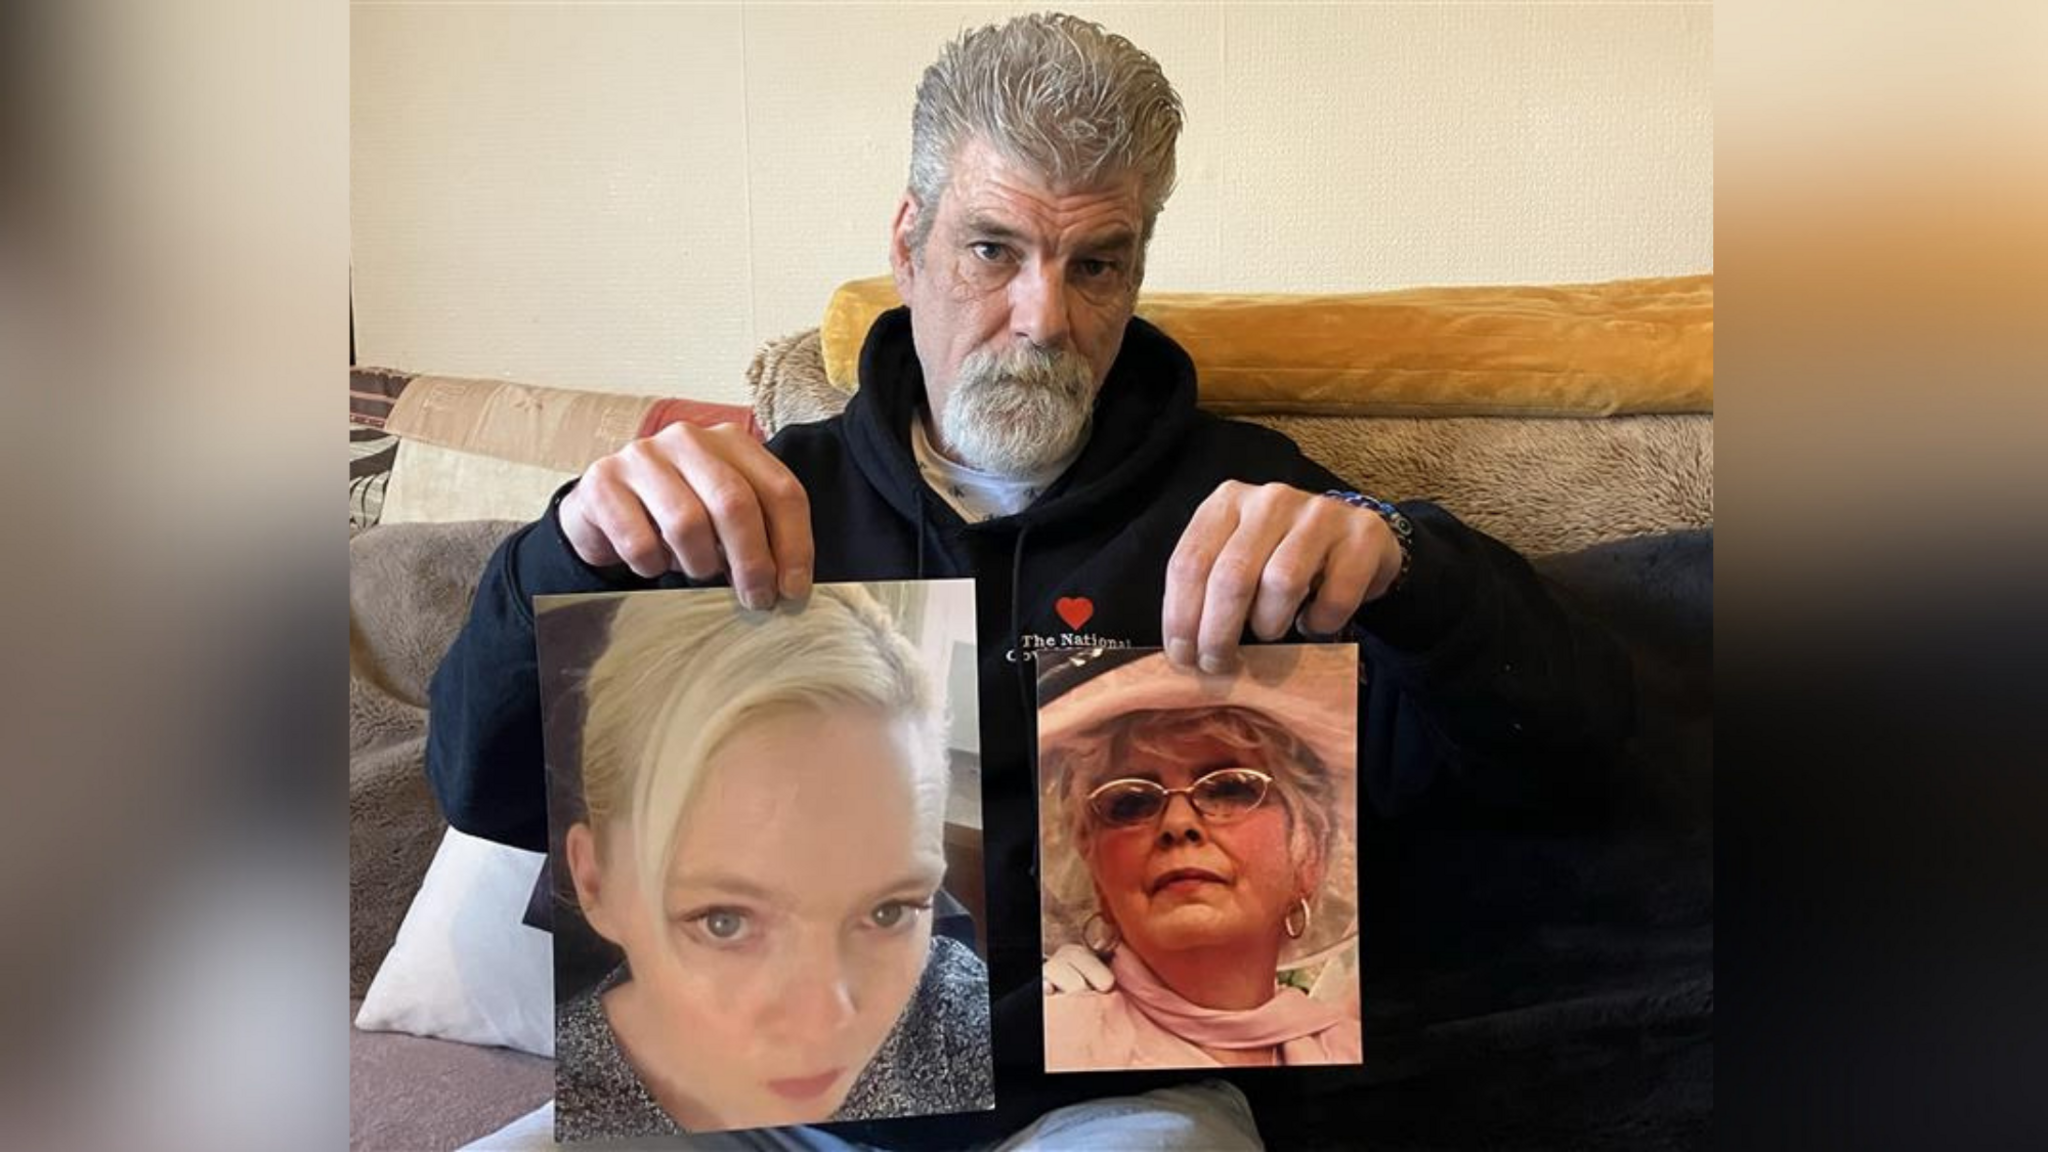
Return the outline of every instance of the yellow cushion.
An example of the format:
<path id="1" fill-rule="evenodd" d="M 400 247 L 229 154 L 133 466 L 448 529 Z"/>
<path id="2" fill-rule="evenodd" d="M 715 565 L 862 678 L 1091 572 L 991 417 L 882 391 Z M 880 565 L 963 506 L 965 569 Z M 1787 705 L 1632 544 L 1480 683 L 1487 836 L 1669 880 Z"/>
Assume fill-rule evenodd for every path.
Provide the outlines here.
<path id="1" fill-rule="evenodd" d="M 1713 280 L 1712 273 L 1577 285 L 1450 287 L 1339 295 L 1149 293 L 1141 296 L 1136 312 L 1178 340 L 1196 363 L 1202 406 L 1216 412 L 1340 415 L 1427 415 L 1599 416 L 1650 413 L 1711 413 L 1713 398 Z M 843 391 L 855 390 L 859 350 L 876 316 L 901 302 L 888 276 L 845 283 L 830 301 L 820 332 L 827 378 Z"/>

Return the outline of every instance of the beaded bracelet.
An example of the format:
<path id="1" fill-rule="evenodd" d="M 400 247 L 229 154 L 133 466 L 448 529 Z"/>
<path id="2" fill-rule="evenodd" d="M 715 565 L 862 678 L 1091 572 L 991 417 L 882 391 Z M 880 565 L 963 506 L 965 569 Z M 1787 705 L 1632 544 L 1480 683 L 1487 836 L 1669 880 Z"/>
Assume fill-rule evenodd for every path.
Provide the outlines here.
<path id="1" fill-rule="evenodd" d="M 1353 507 L 1369 510 L 1381 517 L 1391 530 L 1401 550 L 1401 562 L 1396 578 L 1388 587 L 1388 593 L 1400 587 L 1408 575 L 1412 564 L 1412 548 L 1413 526 L 1409 519 L 1392 503 L 1353 491 L 1328 490 L 1321 495 L 1337 500 Z"/>

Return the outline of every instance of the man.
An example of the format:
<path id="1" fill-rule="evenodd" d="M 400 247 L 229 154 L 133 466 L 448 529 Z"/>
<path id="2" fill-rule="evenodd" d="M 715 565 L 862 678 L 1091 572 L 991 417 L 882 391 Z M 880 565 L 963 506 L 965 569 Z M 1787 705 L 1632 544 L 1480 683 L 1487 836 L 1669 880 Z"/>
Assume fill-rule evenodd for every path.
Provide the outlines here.
<path id="1" fill-rule="evenodd" d="M 470 833 L 539 850 L 547 838 L 530 597 L 539 593 L 680 586 L 728 580 L 753 607 L 804 596 L 814 581 L 972 576 L 976 579 L 989 874 L 1019 878 L 1034 870 L 1032 650 L 1078 634 L 1089 644 L 1163 645 L 1174 662 L 1227 670 L 1243 639 L 1355 637 L 1361 644 L 1360 769 L 1367 821 L 1431 821 L 1439 811 L 1529 811 L 1591 788 L 1628 725 L 1628 668 L 1613 644 L 1556 604 L 1520 557 L 1427 503 L 1394 508 L 1353 492 L 1277 433 L 1199 412 L 1192 363 L 1172 340 L 1132 314 L 1154 225 L 1172 187 L 1181 104 L 1154 60 L 1121 38 L 1072 17 L 1040 15 L 970 32 L 948 46 L 918 87 L 909 183 L 894 216 L 889 258 L 905 307 L 879 317 L 861 353 L 860 389 L 839 418 L 784 430 L 763 448 L 737 429 L 674 426 L 597 462 L 492 558 L 470 620 L 434 681 L 429 769 L 451 823 Z M 987 934 L 996 1007 L 997 1117 L 900 1122 L 867 1138 L 948 1144 L 1010 1130 L 1063 1098 L 1104 1093 L 1040 1073 L 1037 895 L 1028 885 L 990 885 Z M 1186 1075 L 1126 1076 L 1132 1088 L 1186 1081 Z M 1375 952 L 1365 953 L 1367 1001 Z"/>

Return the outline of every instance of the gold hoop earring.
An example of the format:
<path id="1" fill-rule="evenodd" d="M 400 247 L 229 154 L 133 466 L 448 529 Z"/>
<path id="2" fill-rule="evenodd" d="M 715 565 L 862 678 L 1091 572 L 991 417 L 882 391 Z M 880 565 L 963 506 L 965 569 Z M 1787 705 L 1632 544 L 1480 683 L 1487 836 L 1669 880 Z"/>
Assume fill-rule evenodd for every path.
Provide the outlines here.
<path id="1" fill-rule="evenodd" d="M 1119 930 L 1098 911 L 1091 914 L 1083 923 L 1081 933 L 1082 942 L 1092 951 L 1100 955 L 1107 955 L 1115 950 L 1121 941 Z M 1108 933 L 1107 939 L 1101 942 L 1096 939 L 1094 929 L 1099 923 Z"/>
<path id="2" fill-rule="evenodd" d="M 1306 897 L 1301 897 L 1295 906 L 1289 909 L 1283 920 L 1283 929 L 1290 939 L 1299 939 L 1307 933 L 1312 924 L 1312 911 Z M 1298 928 L 1294 922 L 1297 910 L 1300 914 L 1300 923 Z"/>

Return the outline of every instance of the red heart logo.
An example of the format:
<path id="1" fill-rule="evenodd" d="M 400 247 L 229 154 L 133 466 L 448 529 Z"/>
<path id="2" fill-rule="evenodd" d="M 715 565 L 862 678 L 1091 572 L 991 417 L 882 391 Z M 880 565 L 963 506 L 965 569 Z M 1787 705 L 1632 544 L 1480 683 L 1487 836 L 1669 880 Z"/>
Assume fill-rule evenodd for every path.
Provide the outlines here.
<path id="1" fill-rule="evenodd" d="M 1066 622 L 1070 628 L 1078 629 L 1092 617 L 1094 610 L 1093 601 L 1085 597 L 1063 597 L 1056 601 L 1055 608 L 1057 615 Z"/>

